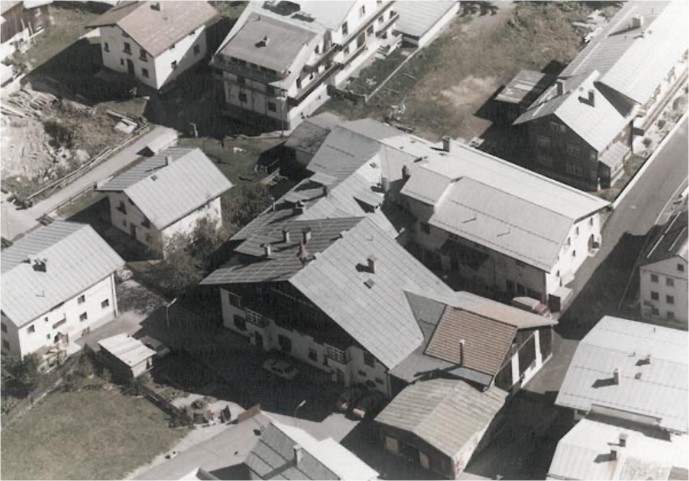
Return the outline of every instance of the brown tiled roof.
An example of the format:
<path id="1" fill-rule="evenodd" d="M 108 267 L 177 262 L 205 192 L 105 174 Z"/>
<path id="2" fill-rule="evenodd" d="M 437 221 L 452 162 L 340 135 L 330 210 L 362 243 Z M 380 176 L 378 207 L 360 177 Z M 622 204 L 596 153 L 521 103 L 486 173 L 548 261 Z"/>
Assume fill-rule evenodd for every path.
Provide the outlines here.
<path id="1" fill-rule="evenodd" d="M 207 1 L 168 1 L 152 2 L 128 2 L 116 6 L 86 26 L 92 28 L 109 25 L 117 25 L 142 48 L 151 55 L 155 57 L 192 32 L 198 27 L 207 23 L 217 16 L 217 12 Z M 152 8 L 155 4 L 159 4 L 159 9 Z"/>
<path id="2" fill-rule="evenodd" d="M 452 308 L 446 310 L 435 331 L 429 343 L 425 353 L 449 362 L 460 364 L 468 368 L 492 375 L 496 375 L 500 369 L 517 331 L 517 327 L 485 317 L 461 308 Z M 463 361 L 460 345 L 462 338 L 464 342 Z"/>

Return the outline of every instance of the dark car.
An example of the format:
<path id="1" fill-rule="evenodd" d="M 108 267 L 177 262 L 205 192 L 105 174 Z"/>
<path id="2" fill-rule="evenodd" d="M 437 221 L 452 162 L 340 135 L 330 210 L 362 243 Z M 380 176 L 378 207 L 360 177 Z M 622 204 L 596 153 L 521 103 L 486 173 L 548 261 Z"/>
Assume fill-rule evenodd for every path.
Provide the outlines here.
<path id="1" fill-rule="evenodd" d="M 352 411 L 352 417 L 359 419 L 370 418 L 376 415 L 384 406 L 386 399 L 385 395 L 379 391 L 375 390 L 370 391 L 359 399 Z"/>
<path id="2" fill-rule="evenodd" d="M 350 386 L 343 391 L 339 397 L 337 401 L 336 406 L 337 410 L 343 412 L 348 412 L 358 401 L 365 393 L 364 389 L 360 386 Z"/>

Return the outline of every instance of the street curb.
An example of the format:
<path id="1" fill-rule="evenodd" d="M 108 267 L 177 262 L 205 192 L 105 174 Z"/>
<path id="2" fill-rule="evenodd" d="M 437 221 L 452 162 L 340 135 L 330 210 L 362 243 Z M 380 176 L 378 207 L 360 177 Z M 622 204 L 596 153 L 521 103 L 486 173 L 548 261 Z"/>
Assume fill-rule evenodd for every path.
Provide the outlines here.
<path id="1" fill-rule="evenodd" d="M 651 156 L 646 160 L 641 168 L 634 176 L 631 180 L 625 187 L 612 204 L 612 208 L 615 209 L 622 201 L 626 195 L 632 188 L 654 160 L 665 145 L 687 118 L 687 112 L 685 112 L 672 129 L 668 133 L 658 145 Z"/>

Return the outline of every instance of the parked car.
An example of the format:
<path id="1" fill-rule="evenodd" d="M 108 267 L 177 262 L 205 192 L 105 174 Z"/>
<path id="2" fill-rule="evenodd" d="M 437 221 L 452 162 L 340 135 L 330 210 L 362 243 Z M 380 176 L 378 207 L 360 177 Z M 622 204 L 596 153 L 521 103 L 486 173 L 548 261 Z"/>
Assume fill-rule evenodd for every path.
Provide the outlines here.
<path id="1" fill-rule="evenodd" d="M 291 380 L 295 378 L 298 374 L 298 370 L 290 363 L 284 360 L 273 359 L 269 359 L 264 362 L 262 367 L 273 374 L 277 376 L 287 380 Z"/>
<path id="2" fill-rule="evenodd" d="M 352 411 L 352 416 L 359 419 L 369 418 L 376 415 L 381 410 L 384 405 L 386 398 L 384 394 L 376 390 L 370 391 L 359 399 Z"/>
<path id="3" fill-rule="evenodd" d="M 365 393 L 365 390 L 360 386 L 350 386 L 343 391 L 339 397 L 337 401 L 336 406 L 337 410 L 343 412 L 347 412 L 354 407 L 354 406 L 358 401 Z"/>
<path id="4" fill-rule="evenodd" d="M 512 306 L 522 310 L 536 314 L 544 317 L 549 319 L 552 318 L 552 314 L 547 305 L 544 304 L 535 299 L 528 297 L 516 297 L 512 299 Z"/>

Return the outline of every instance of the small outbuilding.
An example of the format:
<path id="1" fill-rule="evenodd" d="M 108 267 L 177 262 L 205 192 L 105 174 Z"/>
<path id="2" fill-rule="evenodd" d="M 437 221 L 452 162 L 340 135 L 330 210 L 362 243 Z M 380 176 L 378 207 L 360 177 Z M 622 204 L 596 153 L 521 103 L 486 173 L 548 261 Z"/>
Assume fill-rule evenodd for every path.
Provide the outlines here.
<path id="1" fill-rule="evenodd" d="M 126 334 L 118 334 L 118 335 L 104 339 L 98 342 L 102 358 L 115 375 L 125 379 L 133 379 L 145 373 L 153 367 L 153 358 L 157 353 L 145 345 L 140 341 L 131 337 Z"/>

